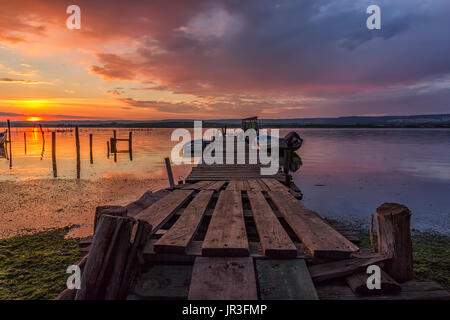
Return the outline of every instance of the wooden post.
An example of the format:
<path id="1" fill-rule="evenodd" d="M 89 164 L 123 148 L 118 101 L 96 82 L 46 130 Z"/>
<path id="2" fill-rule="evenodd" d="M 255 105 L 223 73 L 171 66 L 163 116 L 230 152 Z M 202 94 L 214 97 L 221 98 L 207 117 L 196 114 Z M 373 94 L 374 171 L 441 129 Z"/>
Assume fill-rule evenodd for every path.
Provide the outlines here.
<path id="1" fill-rule="evenodd" d="M 117 139 L 116 141 L 117 137 L 116 130 L 113 130 L 113 139 L 111 141 L 111 152 L 115 153 L 114 154 L 114 162 L 117 162 L 117 148 L 116 143 L 117 145 Z"/>
<path id="2" fill-rule="evenodd" d="M 401 283 L 412 279 L 413 277 L 412 243 L 410 231 L 410 210 L 405 206 L 394 203 L 383 203 L 376 211 L 377 230 L 378 242 L 378 252 L 390 255 L 392 258 L 388 261 L 386 261 L 384 270 L 398 282 Z"/>
<path id="3" fill-rule="evenodd" d="M 79 129 L 77 125 L 75 128 L 76 147 L 77 165 L 77 179 L 80 179 L 80 172 L 81 168 L 80 161 L 80 146 L 79 133 Z"/>
<path id="4" fill-rule="evenodd" d="M 94 218 L 94 234 L 100 220 L 101 216 L 106 215 L 116 216 L 120 216 L 124 217 L 127 216 L 127 208 L 120 206 L 107 205 L 105 206 L 100 206 L 96 208 L 96 210 Z"/>
<path id="5" fill-rule="evenodd" d="M 132 155 L 132 133 L 130 130 L 129 135 L 129 151 L 130 161 L 132 161 L 133 160 Z"/>
<path id="6" fill-rule="evenodd" d="M 8 128 L 8 136 L 9 148 L 9 167 L 12 168 L 12 145 L 11 132 L 10 121 L 8 118 L 7 122 Z"/>
<path id="7" fill-rule="evenodd" d="M 57 172 L 56 155 L 56 132 L 53 131 L 52 134 L 52 157 L 53 171 L 53 175 L 55 179 L 57 176 Z"/>
<path id="8" fill-rule="evenodd" d="M 92 147 L 93 149 L 93 142 L 92 144 L 93 139 L 93 135 L 91 134 L 89 134 L 89 138 L 90 150 L 90 163 L 93 164 L 93 152 Z"/>
<path id="9" fill-rule="evenodd" d="M 26 136 L 26 132 L 24 132 L 24 150 L 25 156 L 27 153 L 27 145 Z"/>
<path id="10" fill-rule="evenodd" d="M 108 140 L 107 142 L 107 157 L 109 160 L 110 152 L 110 144 Z"/>
<path id="11" fill-rule="evenodd" d="M 173 176 L 170 161 L 170 159 L 169 158 L 165 158 L 165 162 L 168 175 L 170 186 L 172 188 L 176 187 L 175 186 L 173 178 Z"/>
<path id="12" fill-rule="evenodd" d="M 372 252 L 376 252 L 376 249 L 374 241 L 374 235 L 373 231 L 374 221 L 374 216 L 375 215 L 371 214 L 370 226 L 369 235 L 372 251 Z"/>

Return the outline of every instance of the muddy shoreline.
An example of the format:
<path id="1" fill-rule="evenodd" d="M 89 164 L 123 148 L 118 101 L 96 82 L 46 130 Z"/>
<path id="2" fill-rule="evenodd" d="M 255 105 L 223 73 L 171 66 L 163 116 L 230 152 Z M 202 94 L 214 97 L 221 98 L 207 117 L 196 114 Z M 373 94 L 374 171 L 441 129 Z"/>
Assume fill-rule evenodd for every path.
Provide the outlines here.
<path id="1" fill-rule="evenodd" d="M 95 209 L 98 205 L 125 205 L 136 200 L 144 193 L 149 190 L 154 191 L 168 186 L 168 182 L 160 179 L 143 179 L 127 177 L 119 177 L 115 178 L 101 178 L 89 180 L 63 179 L 44 179 L 24 181 L 0 181 L 0 240 L 16 236 L 24 235 L 55 228 L 62 228 L 68 226 L 74 226 L 67 235 L 67 237 L 80 238 L 88 236 L 92 233 Z"/>

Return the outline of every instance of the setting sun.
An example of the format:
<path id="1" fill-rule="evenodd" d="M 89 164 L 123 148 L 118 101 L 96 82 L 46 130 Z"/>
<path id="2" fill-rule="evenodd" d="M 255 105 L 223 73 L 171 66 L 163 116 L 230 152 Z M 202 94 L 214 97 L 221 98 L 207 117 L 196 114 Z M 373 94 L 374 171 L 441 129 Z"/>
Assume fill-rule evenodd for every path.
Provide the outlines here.
<path id="1" fill-rule="evenodd" d="M 25 120 L 33 122 L 39 121 L 43 120 L 39 117 L 29 117 Z"/>

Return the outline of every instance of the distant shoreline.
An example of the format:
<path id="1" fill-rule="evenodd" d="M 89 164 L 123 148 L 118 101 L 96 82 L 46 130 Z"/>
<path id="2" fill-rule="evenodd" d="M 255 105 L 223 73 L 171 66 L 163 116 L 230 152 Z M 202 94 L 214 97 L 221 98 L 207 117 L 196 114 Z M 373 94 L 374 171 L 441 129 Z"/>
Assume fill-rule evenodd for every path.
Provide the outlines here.
<path id="1" fill-rule="evenodd" d="M 325 125 L 308 125 L 286 124 L 270 124 L 266 125 L 262 124 L 260 128 L 336 128 L 375 129 L 390 129 L 394 128 L 403 129 L 420 128 L 424 129 L 439 128 L 450 128 L 450 124 L 445 124 L 437 125 L 439 124 L 401 125 Z M 42 124 L 42 128 L 73 128 L 77 127 L 84 128 L 174 128 L 172 129 L 181 128 L 193 128 L 193 122 L 187 123 L 176 123 L 178 124 L 165 123 L 157 124 L 159 123 L 143 124 L 136 123 L 132 124 L 113 124 L 115 123 L 107 124 L 51 124 Z M 226 126 L 228 128 L 240 128 L 240 125 L 212 124 L 209 123 L 203 126 L 203 128 L 222 128 Z M 36 125 L 17 123 L 12 123 L 11 127 L 15 128 L 22 127 L 33 127 Z M 7 126 L 2 124 L 0 128 L 7 128 Z"/>
<path id="2" fill-rule="evenodd" d="M 302 118 L 280 119 L 257 119 L 258 125 L 262 128 L 382 128 L 450 128 L 450 114 L 431 114 L 427 115 L 389 116 L 351 116 L 331 118 Z M 65 120 L 41 121 L 32 123 L 25 121 L 11 121 L 11 127 L 27 127 L 40 124 L 44 127 L 56 127 L 60 128 L 75 127 L 124 128 L 192 128 L 194 125 L 194 119 L 176 119 L 154 120 L 122 120 L 113 119 L 109 120 Z M 208 119 L 202 121 L 203 128 L 241 128 L 241 119 Z M 0 127 L 6 126 L 6 122 L 1 121 Z"/>

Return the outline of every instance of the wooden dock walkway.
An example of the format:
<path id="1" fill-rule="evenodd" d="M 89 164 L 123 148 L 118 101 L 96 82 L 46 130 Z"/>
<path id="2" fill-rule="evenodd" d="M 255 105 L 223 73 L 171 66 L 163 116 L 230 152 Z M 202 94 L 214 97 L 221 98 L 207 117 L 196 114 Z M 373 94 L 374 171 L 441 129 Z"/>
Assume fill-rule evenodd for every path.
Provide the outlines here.
<path id="1" fill-rule="evenodd" d="M 221 299 L 255 300 L 276 299 L 286 300 L 345 299 L 450 299 L 450 294 L 435 283 L 409 281 L 404 284 L 399 284 L 389 277 L 389 287 L 384 276 L 382 294 L 374 295 L 372 291 L 364 295 L 356 294 L 354 284 L 358 285 L 358 275 L 370 265 L 381 265 L 392 260 L 392 256 L 384 253 L 374 253 L 358 249 L 359 238 L 341 224 L 323 219 L 300 202 L 301 193 L 283 184 L 283 175 L 267 178 L 257 174 L 258 166 L 210 166 L 202 165 L 193 169 L 185 183 L 154 193 L 148 192 L 135 202 L 125 207 L 99 207 L 96 217 L 101 227 L 105 219 L 115 215 L 132 217 L 137 224 L 132 232 L 130 248 L 136 248 L 122 258 L 129 262 L 136 260 L 132 274 L 126 290 L 117 299 Z M 96 232 L 92 241 L 85 241 L 85 251 L 91 254 L 96 242 L 106 243 Z M 60 295 L 60 299 L 78 298 L 77 294 L 67 290 Z M 114 238 L 124 234 L 118 225 L 115 232 L 109 231 Z M 97 299 L 104 299 L 99 289 Z M 97 283 L 100 288 L 111 284 Z M 90 256 L 83 262 L 89 263 Z M 148 231 L 145 237 L 142 230 Z M 116 257 L 114 261 L 123 261 Z"/>

